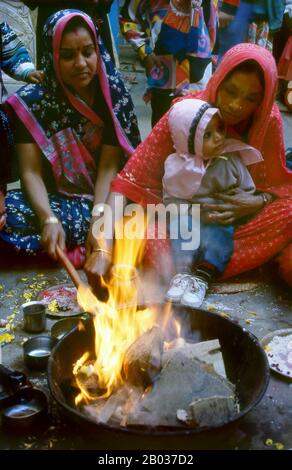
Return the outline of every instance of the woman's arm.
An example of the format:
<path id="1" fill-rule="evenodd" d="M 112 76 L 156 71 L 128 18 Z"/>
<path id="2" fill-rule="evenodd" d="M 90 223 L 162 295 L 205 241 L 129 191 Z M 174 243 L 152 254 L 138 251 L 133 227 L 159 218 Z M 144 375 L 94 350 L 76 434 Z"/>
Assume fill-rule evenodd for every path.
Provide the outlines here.
<path id="1" fill-rule="evenodd" d="M 87 258 L 92 253 L 94 249 L 99 247 L 97 238 L 93 233 L 92 228 L 98 216 L 98 209 L 102 207 L 108 198 L 111 182 L 117 174 L 122 153 L 122 149 L 120 147 L 107 145 L 103 145 L 101 151 L 99 164 L 95 186 L 93 209 L 93 215 L 86 244 Z"/>
<path id="2" fill-rule="evenodd" d="M 116 146 L 107 145 L 103 145 L 101 150 L 99 167 L 96 181 L 95 185 L 94 206 L 101 203 L 105 203 L 107 199 L 109 194 L 110 186 L 111 182 L 117 174 L 119 167 L 123 151 L 120 147 Z"/>
<path id="3" fill-rule="evenodd" d="M 107 200 L 105 212 L 99 216 L 95 217 L 91 228 L 96 245 L 87 260 L 84 267 L 89 283 L 95 293 L 100 296 L 102 290 L 101 277 L 106 275 L 112 262 L 113 247 L 115 232 L 115 224 L 120 218 L 123 213 L 124 208 L 126 204 L 126 199 L 122 194 L 110 192 Z M 102 227 L 109 232 L 109 236 L 103 236 L 100 232 L 100 227 Z M 119 206 L 121 210 L 116 212 L 117 203 L 116 205 L 117 197 L 119 200 Z"/>
<path id="4" fill-rule="evenodd" d="M 110 233 L 114 233 L 114 227 L 115 215 L 114 211 L 115 205 L 115 199 L 112 193 L 109 195 L 111 181 L 114 179 L 117 174 L 122 151 L 120 147 L 107 145 L 103 145 L 101 150 L 100 161 L 95 187 L 93 214 L 86 243 L 86 257 L 85 270 L 90 284 L 95 287 L 97 276 L 105 274 L 109 267 L 111 260 L 112 247 L 113 241 L 111 237 L 107 238 L 104 235 L 101 220 L 106 224 Z M 106 201 L 107 207 L 103 213 L 102 208 Z M 97 215 L 99 207 L 101 210 L 100 215 Z"/>
<path id="5" fill-rule="evenodd" d="M 57 221 L 49 203 L 48 193 L 43 180 L 42 172 L 41 153 L 36 144 L 25 144 L 16 144 L 16 150 L 19 158 L 20 172 L 22 185 L 28 197 L 30 203 L 40 223 L 42 235 L 42 243 L 49 255 L 56 259 L 57 259 L 56 247 L 57 243 L 63 250 L 65 247 L 65 234 L 60 221 Z"/>
<path id="6" fill-rule="evenodd" d="M 237 188 L 237 190 L 232 190 L 226 193 L 214 194 L 215 197 L 224 201 L 222 204 L 201 204 L 202 213 L 202 217 L 205 222 L 214 223 L 218 223 L 224 225 L 228 225 L 233 224 L 237 220 L 255 213 L 273 200 L 273 196 L 269 193 L 251 194 Z"/>
<path id="7" fill-rule="evenodd" d="M 17 80 L 22 80 L 26 81 L 28 76 L 33 72 L 35 72 L 35 67 L 32 61 L 26 48 L 22 42 L 15 33 L 9 26 L 5 21 L 1 26 L 2 45 L 1 66 L 5 73 Z"/>

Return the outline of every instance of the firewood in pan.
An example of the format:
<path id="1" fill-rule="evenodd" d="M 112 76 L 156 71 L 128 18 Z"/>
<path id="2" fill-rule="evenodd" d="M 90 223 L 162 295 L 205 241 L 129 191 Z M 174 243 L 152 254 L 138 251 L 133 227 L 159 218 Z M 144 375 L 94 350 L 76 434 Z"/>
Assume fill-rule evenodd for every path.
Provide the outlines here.
<path id="1" fill-rule="evenodd" d="M 90 361 L 82 366 L 78 371 L 76 378 L 78 385 L 82 387 L 86 392 L 86 393 L 92 397 L 102 395 L 103 391 L 99 387 L 99 379 L 97 374 L 96 374 L 93 361 Z"/>
<path id="2" fill-rule="evenodd" d="M 220 348 L 220 343 L 218 339 L 213 339 L 215 340 L 211 340 L 198 343 L 194 343 L 184 342 L 183 348 L 185 354 L 192 358 L 196 358 L 213 365 L 214 370 L 220 375 L 226 378 L 226 374 L 224 362 L 222 354 Z M 171 356 L 176 353 L 176 347 L 168 350 L 163 353 L 163 364 L 168 361 Z"/>
<path id="3" fill-rule="evenodd" d="M 163 337 L 161 329 L 156 326 L 154 326 L 135 341 L 128 349 L 125 355 L 123 366 L 123 370 L 127 381 L 137 385 L 142 384 L 145 388 L 152 383 L 154 378 L 159 372 L 161 369 L 161 365 L 163 349 Z"/>
<path id="4" fill-rule="evenodd" d="M 83 411 L 94 421 L 98 423 L 125 426 L 126 418 L 129 411 L 142 396 L 143 394 L 143 387 L 137 387 L 127 384 L 123 384 L 120 388 L 114 391 L 110 397 L 104 399 L 93 401 L 91 404 L 83 406 Z"/>
<path id="5" fill-rule="evenodd" d="M 189 356 L 184 349 L 178 349 L 175 354 L 170 357 L 168 361 L 164 363 L 164 367 L 154 383 L 152 388 L 129 414 L 127 420 L 127 426 L 134 426 L 146 425 L 151 426 L 169 426 L 174 427 L 186 425 L 177 419 L 177 410 L 183 409 L 188 410 L 190 405 L 195 399 L 206 398 L 217 396 L 222 396 L 229 397 L 234 395 L 234 385 L 215 372 L 210 370 L 214 368 L 213 367 L 195 358 Z"/>
<path id="6" fill-rule="evenodd" d="M 189 406 L 191 418 L 199 427 L 206 427 L 221 425 L 228 422 L 229 420 L 239 412 L 239 410 L 236 404 L 234 394 L 229 396 L 216 396 L 194 400 Z"/>
<path id="7" fill-rule="evenodd" d="M 94 419 L 95 422 L 107 424 L 110 420 L 118 408 L 126 401 L 128 393 L 127 386 L 121 386 L 118 390 L 114 391 L 110 397 L 96 401 L 89 405 L 84 405 L 83 409 L 87 415 Z"/>

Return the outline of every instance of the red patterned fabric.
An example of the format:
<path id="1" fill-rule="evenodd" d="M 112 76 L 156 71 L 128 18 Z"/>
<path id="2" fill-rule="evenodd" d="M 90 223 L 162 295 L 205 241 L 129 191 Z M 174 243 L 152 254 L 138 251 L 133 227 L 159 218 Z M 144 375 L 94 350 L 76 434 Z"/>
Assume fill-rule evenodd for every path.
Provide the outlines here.
<path id="1" fill-rule="evenodd" d="M 257 61 L 263 69 L 265 80 L 265 95 L 261 105 L 255 114 L 249 131 L 248 142 L 262 152 L 264 161 L 250 170 L 257 188 L 276 195 L 277 199 L 262 210 L 246 224 L 239 227 L 235 233 L 235 247 L 234 252 L 223 277 L 233 276 L 261 265 L 279 253 L 292 242 L 292 173 L 285 165 L 285 157 L 282 122 L 279 110 L 274 101 L 277 83 L 277 70 L 273 57 L 269 52 L 254 44 L 242 44 L 234 47 L 226 53 L 221 63 L 212 77 L 205 91 L 198 93 L 196 97 L 212 102 L 216 102 L 216 96 L 219 85 L 228 73 L 241 62 L 250 59 Z M 161 187 L 165 158 L 174 151 L 168 125 L 168 112 L 157 124 L 143 143 L 137 148 L 124 168 L 112 183 L 112 191 L 120 192 L 133 201 L 143 205 L 161 202 Z M 148 240 L 145 254 L 154 263 L 164 259 L 161 254 L 170 248 L 167 240 Z M 288 265 L 281 269 L 289 273 L 292 268 L 288 256 L 287 261 Z"/>
<path id="2" fill-rule="evenodd" d="M 84 246 L 76 246 L 76 247 L 70 250 L 66 250 L 66 254 L 68 258 L 73 265 L 76 269 L 82 269 L 85 263 L 86 259 L 86 250 Z"/>

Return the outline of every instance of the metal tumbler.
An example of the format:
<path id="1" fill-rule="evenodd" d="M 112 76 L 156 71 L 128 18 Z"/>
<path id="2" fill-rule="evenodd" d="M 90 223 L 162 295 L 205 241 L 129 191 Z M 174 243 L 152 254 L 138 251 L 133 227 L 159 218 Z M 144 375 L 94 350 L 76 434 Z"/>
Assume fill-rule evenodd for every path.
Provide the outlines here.
<path id="1" fill-rule="evenodd" d="M 23 327 L 25 331 L 32 333 L 39 333 L 44 331 L 46 327 L 46 306 L 42 303 L 38 301 L 32 301 L 30 302 L 24 303 L 21 307 L 23 315 Z"/>

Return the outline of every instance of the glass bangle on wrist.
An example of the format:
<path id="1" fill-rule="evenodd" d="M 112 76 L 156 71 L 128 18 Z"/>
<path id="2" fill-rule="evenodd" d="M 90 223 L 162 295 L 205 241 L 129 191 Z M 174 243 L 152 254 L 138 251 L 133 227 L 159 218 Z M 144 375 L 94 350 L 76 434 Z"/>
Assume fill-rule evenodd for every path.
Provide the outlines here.
<path id="1" fill-rule="evenodd" d="M 93 249 L 93 251 L 94 253 L 99 252 L 105 253 L 106 254 L 110 256 L 110 257 L 112 256 L 112 252 L 108 250 L 100 248 L 95 248 L 97 249 Z"/>

